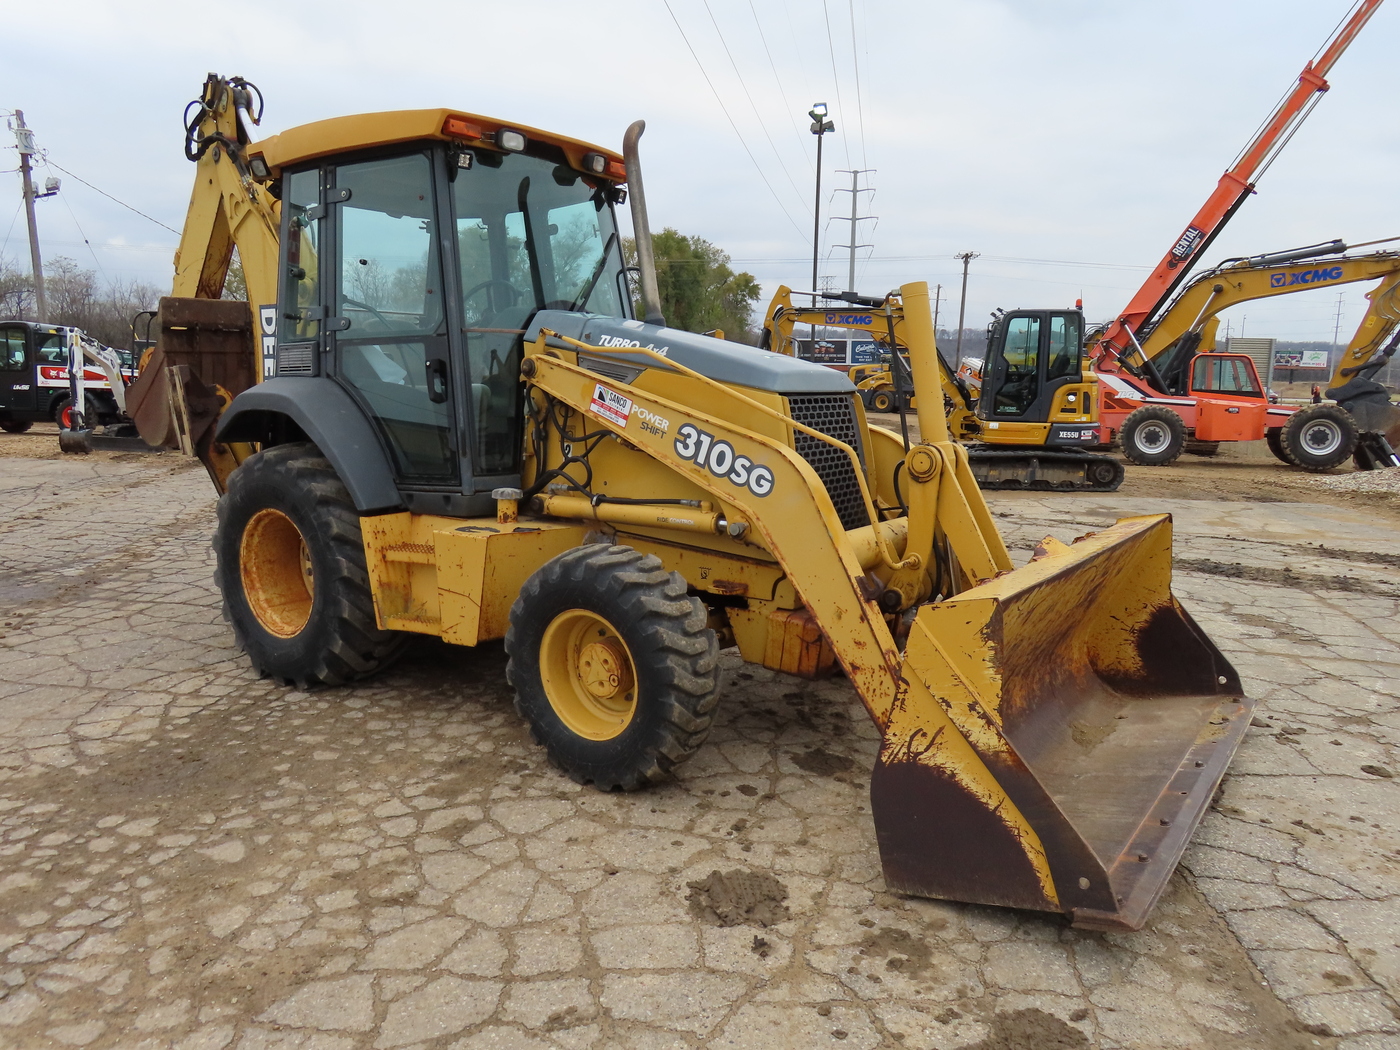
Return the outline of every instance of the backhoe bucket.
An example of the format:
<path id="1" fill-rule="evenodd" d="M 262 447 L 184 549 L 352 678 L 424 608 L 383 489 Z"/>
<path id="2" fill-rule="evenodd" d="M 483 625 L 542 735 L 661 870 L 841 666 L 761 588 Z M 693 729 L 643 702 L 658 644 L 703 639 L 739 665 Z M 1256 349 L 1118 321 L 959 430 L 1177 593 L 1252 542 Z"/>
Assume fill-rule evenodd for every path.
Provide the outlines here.
<path id="1" fill-rule="evenodd" d="M 886 882 L 892 889 L 915 895 L 1065 913 L 1077 927 L 1138 930 L 1162 892 L 1246 731 L 1255 701 L 1245 698 L 1236 672 L 1170 593 L 1171 517 L 1130 518 L 1068 546 L 1048 539 L 1030 564 L 919 611 L 910 633 L 903 672 L 907 687 L 892 712 L 871 784 L 872 806 Z"/>

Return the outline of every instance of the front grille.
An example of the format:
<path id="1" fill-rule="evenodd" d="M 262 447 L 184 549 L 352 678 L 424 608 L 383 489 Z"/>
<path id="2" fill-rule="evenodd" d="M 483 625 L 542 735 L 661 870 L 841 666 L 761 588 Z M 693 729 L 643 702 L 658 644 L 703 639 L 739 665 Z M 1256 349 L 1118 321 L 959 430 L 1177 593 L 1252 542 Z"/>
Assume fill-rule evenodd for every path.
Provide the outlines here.
<path id="1" fill-rule="evenodd" d="M 314 364 L 315 344 L 294 344 L 277 347 L 277 375 L 293 375 L 310 376 L 314 374 Z"/>
<path id="2" fill-rule="evenodd" d="M 846 531 L 870 525 L 857 476 L 848 456 L 840 449 L 800 431 L 794 431 L 794 450 L 805 459 L 821 479 Z M 852 447 L 859 454 L 862 450 L 852 396 L 848 394 L 826 395 L 791 395 L 787 398 L 792 419 Z"/>

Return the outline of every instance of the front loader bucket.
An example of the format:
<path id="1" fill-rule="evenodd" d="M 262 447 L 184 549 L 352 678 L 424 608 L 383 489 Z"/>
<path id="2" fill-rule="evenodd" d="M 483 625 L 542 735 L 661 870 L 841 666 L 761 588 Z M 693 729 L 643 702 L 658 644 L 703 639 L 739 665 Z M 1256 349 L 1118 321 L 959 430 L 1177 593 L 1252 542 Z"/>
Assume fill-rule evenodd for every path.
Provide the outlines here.
<path id="1" fill-rule="evenodd" d="M 1030 564 L 918 612 L 905 652 L 905 688 L 892 713 L 871 783 L 872 807 L 886 881 L 890 888 L 915 895 L 1065 913 L 1077 927 L 1138 930 L 1166 885 L 1250 721 L 1254 701 L 1244 697 L 1236 672 L 1170 593 L 1171 527 L 1169 515 L 1126 519 L 1069 546 L 1048 539 Z"/>

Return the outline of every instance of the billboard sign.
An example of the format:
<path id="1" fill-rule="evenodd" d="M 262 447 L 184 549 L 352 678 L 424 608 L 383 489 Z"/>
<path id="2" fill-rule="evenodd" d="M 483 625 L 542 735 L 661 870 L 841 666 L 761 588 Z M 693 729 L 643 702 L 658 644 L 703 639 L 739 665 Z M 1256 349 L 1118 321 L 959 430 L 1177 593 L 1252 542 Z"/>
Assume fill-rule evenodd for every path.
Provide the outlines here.
<path id="1" fill-rule="evenodd" d="M 1325 369 L 1329 367 L 1329 353 L 1325 350 L 1274 350 L 1273 365 L 1275 369 L 1289 368 Z"/>

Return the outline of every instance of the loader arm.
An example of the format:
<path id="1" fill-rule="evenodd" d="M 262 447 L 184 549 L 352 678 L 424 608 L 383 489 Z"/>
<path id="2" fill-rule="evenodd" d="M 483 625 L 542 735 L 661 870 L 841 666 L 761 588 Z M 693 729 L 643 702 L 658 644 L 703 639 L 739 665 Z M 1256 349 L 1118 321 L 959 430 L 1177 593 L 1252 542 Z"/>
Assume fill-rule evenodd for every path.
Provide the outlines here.
<path id="1" fill-rule="evenodd" d="M 627 383 L 603 381 L 574 357 L 599 347 L 543 331 L 528 351 L 522 374 L 533 399 L 553 398 L 715 497 L 709 522 L 772 554 L 823 632 L 883 737 L 871 783 L 872 807 L 888 885 L 918 895 L 1065 912 L 1083 927 L 1139 928 L 1163 888 L 1242 736 L 1250 708 L 1233 670 L 1170 594 L 1171 528 L 1165 515 L 1128 520 L 1070 547 L 1047 540 L 1031 565 L 1014 571 L 961 448 L 951 441 L 943 411 L 926 285 L 910 285 L 901 295 L 923 440 L 904 457 L 908 517 L 846 532 L 816 474 L 785 441 L 752 430 L 753 413 L 774 411 L 647 348 L 609 348 L 608 353 L 640 355 L 712 389 L 679 402 Z M 768 471 L 772 486 L 760 496 L 695 455 L 696 434 L 729 465 L 741 458 Z M 543 492 L 535 505 L 544 514 L 580 515 L 588 501 Z M 929 572 L 940 555 L 953 568 L 938 572 L 942 593 L 933 594 Z M 595 408 L 599 400 L 631 405 L 620 417 Z M 903 646 L 891 627 L 906 624 Z"/>

